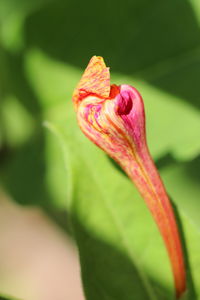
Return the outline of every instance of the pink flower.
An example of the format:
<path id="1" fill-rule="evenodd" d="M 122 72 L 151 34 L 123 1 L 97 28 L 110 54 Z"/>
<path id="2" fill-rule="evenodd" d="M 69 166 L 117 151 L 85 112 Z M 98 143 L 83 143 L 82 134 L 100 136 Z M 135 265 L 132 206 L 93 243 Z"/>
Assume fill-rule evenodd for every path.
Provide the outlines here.
<path id="1" fill-rule="evenodd" d="M 110 85 L 110 77 L 109 70 L 104 63 L 103 58 L 94 56 L 90 61 L 73 95 L 73 100 L 77 114 L 78 123 L 82 131 L 89 139 L 103 150 L 119 164 L 131 179 L 139 191 L 146 203 L 153 216 L 163 238 L 170 258 L 174 276 L 177 298 L 180 297 L 186 288 L 185 270 L 181 245 L 178 231 L 172 207 L 161 179 L 150 155 L 146 140 L 144 104 L 141 96 L 136 89 L 128 85 Z"/>

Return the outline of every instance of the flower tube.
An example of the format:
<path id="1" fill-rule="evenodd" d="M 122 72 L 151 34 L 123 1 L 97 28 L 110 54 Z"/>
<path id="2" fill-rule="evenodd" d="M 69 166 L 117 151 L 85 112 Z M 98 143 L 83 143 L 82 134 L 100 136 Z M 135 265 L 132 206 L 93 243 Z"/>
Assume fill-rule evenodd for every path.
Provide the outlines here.
<path id="1" fill-rule="evenodd" d="M 145 120 L 144 104 L 141 96 L 137 90 L 131 86 L 126 84 L 118 85 L 110 85 L 110 77 L 109 68 L 107 68 L 102 57 L 94 56 L 90 61 L 80 81 L 73 94 L 73 100 L 77 116 L 78 124 L 85 135 L 94 143 L 103 150 L 119 164 L 133 182 L 143 198 L 152 214 L 165 243 L 171 263 L 174 277 L 177 299 L 181 296 L 186 288 L 185 270 L 182 249 L 177 226 L 171 204 L 161 179 L 149 152 L 146 139 Z"/>

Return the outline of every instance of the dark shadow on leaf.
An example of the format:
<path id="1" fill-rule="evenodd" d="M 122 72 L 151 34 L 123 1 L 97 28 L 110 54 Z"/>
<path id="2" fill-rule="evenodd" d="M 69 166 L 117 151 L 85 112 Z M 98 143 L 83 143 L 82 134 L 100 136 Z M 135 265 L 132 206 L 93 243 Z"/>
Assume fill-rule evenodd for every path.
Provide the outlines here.
<path id="1" fill-rule="evenodd" d="M 115 168 L 122 174 L 126 177 L 127 177 L 127 175 L 117 162 L 110 157 L 108 155 L 107 158 L 114 168 Z"/>
<path id="2" fill-rule="evenodd" d="M 181 220 L 180 215 L 176 206 L 173 201 L 172 199 L 171 201 L 174 211 L 180 234 L 182 244 L 183 248 L 185 262 L 186 270 L 187 286 L 186 297 L 187 295 L 186 299 L 191 300 L 198 300 L 197 295 L 194 284 L 193 276 L 191 271 L 191 267 L 190 265 L 188 252 L 187 247 L 187 243 L 186 243 L 184 231 Z"/>
<path id="3" fill-rule="evenodd" d="M 187 174 L 191 177 L 190 178 L 198 183 L 200 182 L 200 156 L 199 156 L 192 161 L 193 162 L 188 162 L 186 165 L 186 170 Z"/>
<path id="4" fill-rule="evenodd" d="M 175 163 L 176 163 L 176 161 L 173 156 L 169 153 L 166 153 L 165 155 L 159 158 L 155 161 L 155 164 L 158 169 L 158 170 L 162 170 L 162 169 L 171 165 Z"/>
<path id="5" fill-rule="evenodd" d="M 148 293 L 143 280 L 132 260 L 124 253 L 108 242 L 98 237 L 93 233 L 86 229 L 83 222 L 79 221 L 76 215 L 74 213 L 71 218 L 79 250 L 80 259 L 82 270 L 82 277 L 85 293 L 87 300 L 114 300 L 118 299 L 129 300 L 135 299 L 136 300 L 146 300 L 151 299 Z M 172 299 L 168 291 L 157 283 L 154 284 L 153 291 L 156 294 L 155 299 L 164 300 Z M 153 283 L 153 280 L 148 273 L 150 284 Z"/>

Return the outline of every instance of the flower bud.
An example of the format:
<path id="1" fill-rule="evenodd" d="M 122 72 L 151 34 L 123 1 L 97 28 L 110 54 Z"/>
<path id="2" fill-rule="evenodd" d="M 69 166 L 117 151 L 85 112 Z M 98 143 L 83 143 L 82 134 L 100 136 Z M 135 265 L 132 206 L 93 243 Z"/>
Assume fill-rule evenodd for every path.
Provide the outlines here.
<path id="1" fill-rule="evenodd" d="M 177 298 L 180 297 L 186 288 L 185 270 L 181 245 L 178 231 L 172 207 L 161 179 L 148 150 L 146 139 L 144 106 L 142 98 L 138 91 L 134 88 L 125 84 L 118 86 L 114 85 L 110 85 L 110 79 L 109 68 L 107 68 L 102 58 L 94 56 L 90 61 L 73 95 L 73 100 L 77 114 L 78 123 L 82 131 L 89 139 L 103 150 L 119 164 L 133 182 L 144 199 L 156 222 L 165 243 L 171 262 L 175 282 Z"/>

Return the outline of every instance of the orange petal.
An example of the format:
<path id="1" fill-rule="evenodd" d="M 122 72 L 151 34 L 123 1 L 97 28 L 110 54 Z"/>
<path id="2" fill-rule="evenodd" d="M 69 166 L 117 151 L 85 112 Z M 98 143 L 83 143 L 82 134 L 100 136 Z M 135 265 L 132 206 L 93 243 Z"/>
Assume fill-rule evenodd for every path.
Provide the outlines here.
<path id="1" fill-rule="evenodd" d="M 75 104 L 76 105 L 82 98 L 81 94 L 85 95 L 88 94 L 95 94 L 102 98 L 108 98 L 110 93 L 110 74 L 108 66 L 107 68 L 104 61 L 102 57 L 98 56 L 93 56 L 84 72 L 82 77 L 75 90 L 73 96 L 73 100 Z"/>

